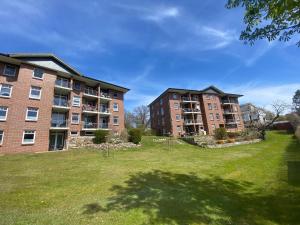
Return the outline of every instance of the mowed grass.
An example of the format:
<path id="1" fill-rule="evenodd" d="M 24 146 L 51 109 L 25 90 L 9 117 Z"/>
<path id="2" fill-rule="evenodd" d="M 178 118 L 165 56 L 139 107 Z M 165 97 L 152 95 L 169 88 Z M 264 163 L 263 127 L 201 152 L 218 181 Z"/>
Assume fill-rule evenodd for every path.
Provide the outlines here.
<path id="1" fill-rule="evenodd" d="M 203 149 L 184 143 L 173 143 L 170 147 L 165 143 L 152 142 L 157 137 L 144 137 L 143 142 L 143 147 L 133 150 L 113 152 L 107 158 L 102 152 L 94 150 L 76 150 L 54 153 L 7 155 L 0 157 L 0 224 L 102 224 L 118 224 L 122 225 L 147 224 L 254 224 L 300 224 L 300 186 L 294 183 L 289 182 L 287 160 L 300 160 L 300 144 L 290 135 L 278 132 L 270 132 L 265 142 L 222 149 Z"/>

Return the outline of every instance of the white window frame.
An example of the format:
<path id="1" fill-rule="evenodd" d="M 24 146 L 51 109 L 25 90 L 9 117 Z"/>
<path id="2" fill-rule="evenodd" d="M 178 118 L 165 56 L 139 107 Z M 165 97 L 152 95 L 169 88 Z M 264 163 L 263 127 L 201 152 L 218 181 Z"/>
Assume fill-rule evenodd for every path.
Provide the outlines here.
<path id="1" fill-rule="evenodd" d="M 36 133 L 36 131 L 34 130 L 25 130 L 23 131 L 22 144 L 25 145 L 30 145 L 35 143 Z M 29 142 L 25 142 L 24 139 L 26 132 L 33 132 L 34 137 L 33 135 L 33 141 Z"/>
<path id="2" fill-rule="evenodd" d="M 175 119 L 176 117 L 176 121 L 180 121 L 181 119 L 181 115 L 180 114 L 176 114 Z"/>
<path id="3" fill-rule="evenodd" d="M 179 110 L 180 108 L 180 106 L 178 102 L 175 102 L 174 104 L 174 108 L 175 110 Z"/>
<path id="4" fill-rule="evenodd" d="M 215 119 L 219 121 L 220 119 L 220 114 L 218 113 L 216 113 L 215 117 L 217 118 Z"/>
<path id="5" fill-rule="evenodd" d="M 33 78 L 36 79 L 43 80 L 44 76 L 44 70 L 40 68 L 34 68 L 32 75 Z M 42 71 L 42 77 L 39 77 L 35 76 L 35 71 L 38 70 Z"/>
<path id="6" fill-rule="evenodd" d="M 119 110 L 119 104 L 117 103 L 113 103 L 113 110 L 114 112 L 118 112 Z M 115 107 L 116 105 L 116 109 Z"/>
<path id="7" fill-rule="evenodd" d="M 80 96 L 73 96 L 72 101 L 72 106 L 75 107 L 80 107 L 81 105 L 81 100 Z M 79 99 L 78 104 L 76 103 L 75 105 L 74 102 L 75 99 Z"/>
<path id="8" fill-rule="evenodd" d="M 210 121 L 214 121 L 214 114 L 212 113 L 210 113 L 209 116 Z"/>
<path id="9" fill-rule="evenodd" d="M 176 128 L 177 132 L 180 132 L 178 133 L 182 132 L 182 130 L 181 126 L 178 125 Z"/>
<path id="10" fill-rule="evenodd" d="M 208 110 L 213 110 L 213 104 L 212 103 L 208 103 Z M 211 107 L 210 108 L 210 106 L 211 106 Z"/>
<path id="11" fill-rule="evenodd" d="M 0 135 L 2 138 L 0 140 L 0 145 L 4 144 L 3 143 L 4 137 L 4 131 L 2 130 L 0 130 Z"/>
<path id="12" fill-rule="evenodd" d="M 30 89 L 29 98 L 32 99 L 40 100 L 42 95 L 42 88 L 37 86 L 31 86 Z M 35 88 L 40 90 L 40 92 L 39 97 L 33 96 L 31 93 L 31 91 Z"/>
<path id="13" fill-rule="evenodd" d="M 26 116 L 25 120 L 28 121 L 37 121 L 38 119 L 39 113 L 39 109 L 35 107 L 27 107 L 26 114 Z M 32 109 L 36 109 L 37 115 L 35 119 L 30 119 L 28 116 L 28 112 L 31 111 L 35 111 Z"/>
<path id="14" fill-rule="evenodd" d="M 173 93 L 173 99 L 177 99 L 177 94 L 175 93 Z"/>
<path id="15" fill-rule="evenodd" d="M 72 113 L 71 116 L 71 124 L 79 124 L 80 122 L 80 113 Z M 73 120 L 73 115 L 78 115 L 78 120 L 76 121 Z"/>
<path id="16" fill-rule="evenodd" d="M 8 111 L 8 107 L 6 106 L 0 106 L 0 108 L 6 108 L 6 112 L 5 119 L 0 119 L 0 121 L 6 121 L 7 119 Z"/>
<path id="17" fill-rule="evenodd" d="M 70 131 L 70 136 L 74 137 L 79 136 L 79 132 L 77 131 Z M 72 134 L 72 132 L 76 132 L 76 134 Z"/>
<path id="18" fill-rule="evenodd" d="M 8 65 L 6 64 L 4 68 L 3 75 L 10 77 L 15 77 L 16 75 L 17 67 L 16 66 Z M 6 73 L 6 70 L 8 66 L 11 67 L 13 67 L 15 70 L 13 75 L 9 74 Z"/>
<path id="19" fill-rule="evenodd" d="M 163 99 L 161 97 L 160 101 L 160 105 L 163 105 Z"/>
<path id="20" fill-rule="evenodd" d="M 113 125 L 115 126 L 119 125 L 119 116 L 113 116 Z M 115 119 L 117 119 L 117 123 L 115 123 Z"/>
<path id="21" fill-rule="evenodd" d="M 0 93 L 3 86 L 4 85 L 6 85 L 10 87 L 10 91 L 9 96 L 6 96 L 0 95 L 0 97 L 5 98 L 10 98 L 12 94 L 12 92 L 13 86 L 9 84 L 2 83 L 1 85 L 0 83 Z"/>

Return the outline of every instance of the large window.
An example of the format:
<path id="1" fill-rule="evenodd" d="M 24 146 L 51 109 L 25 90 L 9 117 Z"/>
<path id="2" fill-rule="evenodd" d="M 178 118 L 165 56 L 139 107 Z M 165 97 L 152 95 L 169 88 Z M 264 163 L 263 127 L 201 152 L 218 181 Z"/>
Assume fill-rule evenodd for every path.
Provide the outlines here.
<path id="1" fill-rule="evenodd" d="M 208 103 L 208 109 L 211 110 L 212 110 L 212 104 L 210 103 Z"/>
<path id="2" fill-rule="evenodd" d="M 119 125 L 119 117 L 118 116 L 114 116 L 113 119 L 113 124 L 115 125 Z"/>
<path id="3" fill-rule="evenodd" d="M 81 89 L 81 85 L 79 81 L 74 81 L 74 85 L 73 85 L 75 90 L 80 90 Z"/>
<path id="4" fill-rule="evenodd" d="M 7 76 L 12 76 L 12 77 L 16 75 L 16 67 L 14 66 L 9 65 L 5 65 L 4 72 L 3 74 Z"/>
<path id="5" fill-rule="evenodd" d="M 41 97 L 41 87 L 33 86 L 31 86 L 30 91 L 29 97 L 32 99 L 40 99 Z"/>
<path id="6" fill-rule="evenodd" d="M 176 114 L 176 121 L 180 121 L 181 117 L 180 114 Z"/>
<path id="7" fill-rule="evenodd" d="M 38 108 L 29 107 L 27 108 L 26 119 L 28 121 L 37 121 L 38 119 L 38 110 L 39 112 Z"/>
<path id="8" fill-rule="evenodd" d="M 79 124 L 80 120 L 80 116 L 79 113 L 72 113 L 71 122 L 73 124 Z"/>
<path id="9" fill-rule="evenodd" d="M 209 117 L 212 122 L 214 120 L 214 116 L 213 113 L 211 113 L 210 112 Z"/>
<path id="10" fill-rule="evenodd" d="M 32 130 L 25 130 L 23 133 L 23 137 L 22 144 L 34 144 L 35 142 L 35 135 L 36 131 Z"/>
<path id="11" fill-rule="evenodd" d="M 220 120 L 220 114 L 218 113 L 216 113 L 216 119 L 219 120 Z"/>
<path id="12" fill-rule="evenodd" d="M 33 72 L 33 77 L 39 79 L 43 79 L 44 74 L 44 70 L 39 68 L 35 68 Z"/>
<path id="13" fill-rule="evenodd" d="M 2 106 L 0 106 L 0 121 L 5 121 L 7 117 L 8 107 Z"/>
<path id="14" fill-rule="evenodd" d="M 4 131 L 2 130 L 0 130 L 0 145 L 2 145 L 4 137 Z"/>
<path id="15" fill-rule="evenodd" d="M 11 97 L 12 90 L 12 86 L 7 84 L 0 84 L 0 96 L 5 97 Z"/>
<path id="16" fill-rule="evenodd" d="M 80 107 L 81 101 L 80 96 L 73 96 L 72 105 L 73 106 Z"/>
<path id="17" fill-rule="evenodd" d="M 218 108 L 217 104 L 215 102 L 214 104 L 214 109 L 217 110 Z"/>
<path id="18" fill-rule="evenodd" d="M 177 110 L 179 109 L 179 103 L 174 103 L 174 109 Z"/>
<path id="19" fill-rule="evenodd" d="M 114 103 L 113 106 L 113 111 L 119 111 L 118 104 L 119 103 Z"/>

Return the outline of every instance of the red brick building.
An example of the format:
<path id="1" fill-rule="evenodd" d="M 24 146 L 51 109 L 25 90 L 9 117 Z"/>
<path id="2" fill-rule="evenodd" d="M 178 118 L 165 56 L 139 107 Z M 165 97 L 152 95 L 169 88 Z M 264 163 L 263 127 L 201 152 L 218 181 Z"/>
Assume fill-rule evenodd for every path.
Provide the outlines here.
<path id="1" fill-rule="evenodd" d="M 225 93 L 213 86 L 211 86 L 203 90 L 193 90 L 170 88 L 164 92 L 150 104 L 151 128 L 159 134 L 171 134 L 175 136 L 179 136 L 189 134 L 197 134 L 203 132 L 209 134 L 213 134 L 215 129 L 220 127 L 224 127 L 229 131 L 240 131 L 244 129 L 244 126 L 239 105 L 238 98 L 243 95 Z"/>
<path id="2" fill-rule="evenodd" d="M 32 152 L 54 150 L 59 150 L 68 148 L 68 140 L 73 136 L 93 135 L 93 132 L 98 129 L 110 130 L 115 133 L 120 133 L 124 128 L 124 106 L 123 99 L 124 95 L 129 89 L 105 82 L 84 76 L 56 57 L 51 54 L 0 54 L 0 153 L 28 152 Z"/>

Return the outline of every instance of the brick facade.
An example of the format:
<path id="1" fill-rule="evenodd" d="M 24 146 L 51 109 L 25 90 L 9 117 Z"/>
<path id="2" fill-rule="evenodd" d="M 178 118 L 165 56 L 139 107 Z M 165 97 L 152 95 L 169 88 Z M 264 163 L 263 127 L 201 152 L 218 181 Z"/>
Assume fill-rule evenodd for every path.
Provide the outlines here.
<path id="1" fill-rule="evenodd" d="M 8 84 L 12 86 L 11 97 L 0 96 L 0 107 L 8 107 L 6 120 L 0 121 L 0 131 L 3 132 L 3 140 L 0 146 L 0 153 L 35 152 L 48 151 L 50 146 L 51 134 L 53 138 L 57 133 L 61 133 L 63 138 L 63 147 L 67 148 L 71 133 L 78 132 L 78 135 L 91 135 L 95 130 L 100 129 L 112 130 L 115 133 L 121 133 L 125 126 L 124 121 L 124 95 L 128 89 L 92 79 L 73 74 L 63 73 L 56 71 L 51 68 L 44 67 L 6 56 L 0 56 L 0 84 Z M 35 131 L 35 139 L 33 144 L 22 144 L 24 130 L 30 130 Z M 37 121 L 26 121 L 27 107 L 38 108 L 38 117 Z M 41 87 L 41 99 L 31 99 L 29 96 L 31 86 Z M 53 123 L 53 113 L 60 114 L 64 114 L 66 124 Z M 15 76 L 8 76 L 4 74 L 5 65 L 10 65 L 17 68 Z M 67 79 L 70 88 L 59 87 L 55 81 L 60 78 Z M 43 79 L 38 79 L 33 77 L 33 72 L 35 68 L 41 68 L 43 71 Z M 79 107 L 72 106 L 72 100 L 74 96 L 79 96 L 81 103 Z M 80 120 L 78 124 L 73 124 L 71 120 L 73 113 L 78 113 Z M 54 99 L 62 99 L 66 96 L 67 100 L 63 105 L 55 106 Z M 86 95 L 84 90 L 88 87 L 96 91 L 91 95 Z M 85 123 L 87 117 L 95 118 L 95 123 L 89 124 Z M 103 114 L 100 109 L 100 103 L 108 107 Z M 92 104 L 96 106 L 95 111 L 85 109 Z M 74 87 L 74 81 L 81 86 L 77 91 Z M 118 124 L 113 124 L 113 117 L 118 117 Z M 113 110 L 114 103 L 118 104 L 118 110 Z M 103 91 L 109 95 L 105 97 L 100 97 Z M 101 123 L 102 116 L 108 124 Z M 83 105 L 87 102 L 91 104 Z M 83 129 L 86 127 L 90 129 Z"/>
<path id="2" fill-rule="evenodd" d="M 176 89 L 169 88 L 155 100 L 150 104 L 151 128 L 158 134 L 163 135 L 170 134 L 176 136 L 180 136 L 188 134 L 197 134 L 205 131 L 205 133 L 212 135 L 215 129 L 220 127 L 224 127 L 231 132 L 242 131 L 244 128 L 239 105 L 238 100 L 239 95 L 233 94 L 227 94 L 212 86 L 201 91 L 194 90 Z M 165 112 L 162 116 L 161 111 Z"/>

